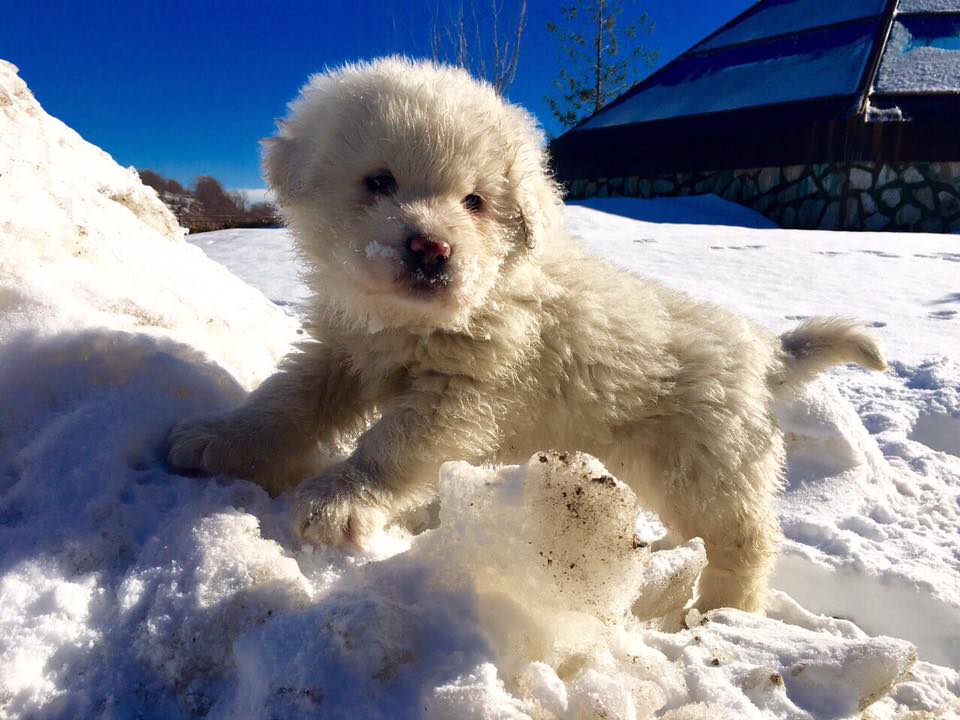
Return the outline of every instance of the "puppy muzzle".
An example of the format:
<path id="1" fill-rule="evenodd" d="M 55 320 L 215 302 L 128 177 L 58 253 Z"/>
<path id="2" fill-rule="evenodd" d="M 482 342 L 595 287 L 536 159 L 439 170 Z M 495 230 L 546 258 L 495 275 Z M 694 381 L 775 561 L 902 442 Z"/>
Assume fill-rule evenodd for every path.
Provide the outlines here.
<path id="1" fill-rule="evenodd" d="M 446 286 L 450 284 L 449 265 L 449 260 L 453 252 L 452 246 L 446 241 L 433 238 L 424 234 L 416 233 L 407 238 L 406 244 L 405 263 L 414 286 L 419 289 L 433 289 Z"/>

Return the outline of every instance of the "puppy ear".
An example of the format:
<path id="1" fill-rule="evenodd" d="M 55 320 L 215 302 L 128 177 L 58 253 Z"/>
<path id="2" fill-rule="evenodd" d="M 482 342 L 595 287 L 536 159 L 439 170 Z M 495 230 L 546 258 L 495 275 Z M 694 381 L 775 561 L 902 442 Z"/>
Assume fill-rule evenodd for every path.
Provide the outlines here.
<path id="1" fill-rule="evenodd" d="M 305 186 L 304 168 L 306 167 L 306 159 L 304 149 L 296 138 L 285 136 L 282 130 L 278 135 L 261 141 L 262 151 L 262 164 L 268 183 L 275 194 L 278 204 L 287 205 L 303 193 Z"/>
<path id="2" fill-rule="evenodd" d="M 313 186 L 317 169 L 317 160 L 336 126 L 337 110 L 340 104 L 337 94 L 339 74 L 327 73 L 312 76 L 296 98 L 289 104 L 287 117 L 278 123 L 278 129 L 275 136 L 262 141 L 262 166 L 269 184 L 281 207 L 294 203 Z"/>
<path id="3" fill-rule="evenodd" d="M 562 228 L 562 204 L 561 193 L 548 170 L 549 164 L 545 149 L 545 140 L 534 118 L 517 106 L 507 105 L 505 109 L 510 120 L 502 130 L 511 138 L 510 162 L 506 175 L 514 194 L 514 203 L 519 216 L 519 225 L 527 247 L 532 249 L 544 244 Z"/>
<path id="4" fill-rule="evenodd" d="M 531 249 L 546 244 L 550 237 L 561 227 L 561 202 L 559 190 L 556 185 L 538 162 L 533 168 L 529 168 L 516 182 L 517 192 L 517 205 L 520 218 L 520 223 L 526 246 Z"/>
<path id="5" fill-rule="evenodd" d="M 538 192 L 537 183 L 533 182 L 521 183 L 518 204 L 521 228 L 524 236 L 526 246 L 531 249 L 542 244 L 547 232 L 544 209 L 541 205 L 543 193 Z"/>

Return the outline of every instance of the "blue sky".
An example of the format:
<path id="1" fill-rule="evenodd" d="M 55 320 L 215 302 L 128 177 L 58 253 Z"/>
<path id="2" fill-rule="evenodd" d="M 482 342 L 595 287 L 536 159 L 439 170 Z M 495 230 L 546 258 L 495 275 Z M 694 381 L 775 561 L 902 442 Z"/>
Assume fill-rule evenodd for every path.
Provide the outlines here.
<path id="1" fill-rule="evenodd" d="M 434 0 L 340 0 L 249 2 L 158 0 L 58 2 L 51 0 L 6 0 L 0 30 L 0 57 L 14 62 L 45 109 L 112 154 L 120 164 L 151 168 L 187 184 L 200 174 L 213 174 L 230 187 L 261 187 L 257 140 L 272 133 L 274 121 L 310 73 L 347 61 L 395 53 L 429 55 L 429 32 L 438 8 L 449 6 Z M 560 130 L 545 101 L 562 58 L 555 39 L 544 27 L 549 19 L 559 20 L 559 2 L 529 0 L 527 29 L 523 40 L 520 69 L 508 97 L 533 111 L 551 134 Z M 627 7 L 646 9 L 658 24 L 648 43 L 661 51 L 661 65 L 752 4 L 752 0 L 652 0 Z M 488 7 L 484 0 L 477 0 L 478 9 Z"/>

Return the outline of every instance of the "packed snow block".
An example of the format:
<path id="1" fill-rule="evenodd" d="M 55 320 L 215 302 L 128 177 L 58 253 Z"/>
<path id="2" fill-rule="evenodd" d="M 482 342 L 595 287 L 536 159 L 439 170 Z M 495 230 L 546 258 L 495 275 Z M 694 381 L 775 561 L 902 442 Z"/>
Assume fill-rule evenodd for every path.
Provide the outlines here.
<path id="1" fill-rule="evenodd" d="M 503 681 L 512 694 L 525 700 L 524 711 L 535 717 L 645 717 L 663 705 L 681 684 L 663 657 L 639 647 L 621 648 L 622 628 L 638 621 L 629 611 L 637 597 L 646 593 L 646 610 L 677 616 L 692 596 L 692 586 L 703 565 L 702 544 L 698 541 L 669 552 L 673 559 L 651 563 L 651 548 L 634 534 L 640 507 L 631 489 L 611 476 L 599 461 L 583 453 L 537 452 L 525 466 L 492 471 L 452 462 L 442 467 L 440 485 L 440 527 L 415 542 L 412 550 L 455 586 L 471 586 L 476 594 L 477 619 Z M 671 599 L 659 603 L 651 599 L 660 589 Z M 679 571 L 672 575 L 663 571 L 667 566 Z M 658 569 L 652 574 L 647 571 L 654 563 Z M 661 619 L 650 615 L 651 626 Z"/>
<path id="2" fill-rule="evenodd" d="M 440 474 L 440 521 L 449 543 L 453 534 L 483 587 L 496 587 L 514 594 L 533 593 L 560 610 L 609 617 L 623 616 L 637 596 L 650 555 L 649 547 L 637 539 L 633 528 L 639 509 L 635 495 L 626 485 L 613 478 L 597 460 L 584 454 L 547 451 L 535 454 L 527 465 L 514 469 L 503 469 L 491 480 L 487 471 L 461 463 L 447 463 Z M 465 482 L 479 476 L 484 478 L 482 484 Z"/>
<path id="3" fill-rule="evenodd" d="M 10 63 L 0 61 L 0 249 L 0 343 L 25 332 L 44 336 L 87 328 L 104 328 L 170 338 L 189 344 L 231 372 L 247 389 L 256 385 L 271 372 L 296 337 L 296 322 L 252 288 L 183 240 L 185 232 L 150 187 L 144 186 L 134 170 L 120 167 L 107 153 L 82 139 L 77 133 L 44 112 Z"/>
<path id="4" fill-rule="evenodd" d="M 638 595 L 631 609 L 634 616 L 649 626 L 664 631 L 675 631 L 680 629 L 682 621 L 682 610 L 694 595 L 696 583 L 707 562 L 705 548 L 701 539 L 695 538 L 680 546 L 652 553 L 650 563 L 643 573 Z"/>
<path id="5" fill-rule="evenodd" d="M 599 461 L 585 454 L 548 451 L 536 454 L 527 466 L 523 500 L 527 513 L 526 533 L 528 545 L 535 554 L 535 564 L 559 603 L 568 609 L 604 616 L 619 616 L 626 612 L 639 594 L 642 574 L 650 558 L 649 546 L 638 539 L 633 530 L 640 507 L 632 490 L 609 474 Z"/>
<path id="6" fill-rule="evenodd" d="M 635 532 L 636 520 L 642 509 L 630 487 L 611 476 L 599 461 L 583 453 L 546 451 L 535 454 L 513 482 L 522 482 L 522 491 L 512 500 L 518 511 L 508 519 L 514 536 L 511 563 L 504 558 L 505 569 L 515 567 L 522 577 L 509 579 L 510 587 L 526 587 L 559 609 L 616 622 L 632 611 L 634 617 L 659 627 L 679 627 L 681 609 L 693 598 L 696 581 L 706 562 L 702 540 L 694 539 L 679 547 L 651 554 L 650 544 Z M 441 508 L 454 509 L 449 503 L 456 497 L 458 511 L 463 508 L 463 499 L 452 494 L 452 486 L 441 481 Z M 465 508 L 472 512 L 484 505 L 471 496 Z M 484 526 L 490 522 L 485 514 L 476 518 Z M 495 514 L 502 514 L 502 506 L 489 509 Z M 455 521 L 458 526 L 464 522 L 462 515 Z"/>

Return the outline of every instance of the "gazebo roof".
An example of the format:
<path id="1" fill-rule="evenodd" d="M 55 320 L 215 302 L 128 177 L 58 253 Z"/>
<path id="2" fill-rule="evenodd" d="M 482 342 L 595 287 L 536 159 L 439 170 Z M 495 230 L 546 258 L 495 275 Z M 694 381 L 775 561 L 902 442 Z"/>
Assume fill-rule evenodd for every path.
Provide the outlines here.
<path id="1" fill-rule="evenodd" d="M 634 172 L 741 167 L 884 157 L 891 160 L 959 159 L 960 151 L 953 130 L 960 105 L 960 0 L 762 0 L 557 139 L 552 146 L 561 179 L 620 174 L 624 168 Z"/>

